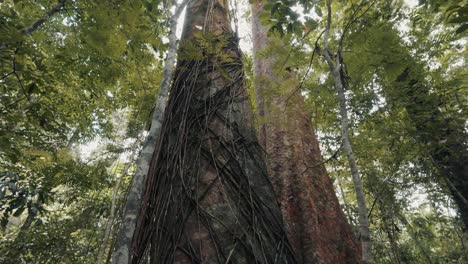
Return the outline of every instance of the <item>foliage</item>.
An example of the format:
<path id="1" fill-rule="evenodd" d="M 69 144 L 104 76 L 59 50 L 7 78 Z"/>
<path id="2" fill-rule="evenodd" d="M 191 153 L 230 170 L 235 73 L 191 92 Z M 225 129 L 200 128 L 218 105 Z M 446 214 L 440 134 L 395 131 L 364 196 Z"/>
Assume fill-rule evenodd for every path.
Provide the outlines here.
<path id="1" fill-rule="evenodd" d="M 444 181 L 444 173 L 433 159 L 434 153 L 451 152 L 449 142 L 456 141 L 461 148 L 466 147 L 466 84 L 461 80 L 466 78 L 463 56 L 466 52 L 466 39 L 464 33 L 466 21 L 466 1 L 422 1 L 411 10 L 404 1 L 332 1 L 333 19 L 332 32 L 339 32 L 333 36 L 329 45 L 335 47 L 343 43 L 342 51 L 348 79 L 349 89 L 346 94 L 351 115 L 354 147 L 364 178 L 368 203 L 372 207 L 371 218 L 374 246 L 374 255 L 377 263 L 463 263 L 467 257 L 465 253 L 466 235 L 452 198 L 450 188 Z M 322 16 L 315 9 L 324 9 L 325 2 L 274 1 L 275 8 L 267 7 L 273 19 L 264 19 L 265 23 L 272 26 L 272 30 L 295 35 L 298 42 L 295 47 L 303 47 L 301 52 L 308 51 L 311 64 L 299 64 L 297 73 L 305 79 L 302 88 L 305 95 L 326 156 L 333 156 L 339 148 L 340 137 L 337 103 L 334 93 L 332 76 L 328 75 L 328 68 L 318 56 L 313 57 L 313 53 L 320 50 L 320 37 L 325 23 L 320 21 L 314 33 L 306 34 L 288 28 L 289 14 L 300 5 L 307 14 Z M 328 168 L 337 180 L 338 193 L 345 196 L 343 203 L 352 223 L 357 224 L 357 211 L 345 159 L 340 155 L 328 163 Z M 404 83 L 396 81 L 406 72 L 413 81 Z M 278 15 L 286 18 L 282 20 L 275 20 Z"/>
<path id="2" fill-rule="evenodd" d="M 130 151 L 138 151 L 138 145 L 128 143 L 138 141 L 150 115 L 158 84 L 161 78 L 161 59 L 166 47 L 161 38 L 166 33 L 167 13 L 159 1 L 65 1 L 64 7 L 44 21 L 40 26 L 29 34 L 23 34 L 22 29 L 29 27 L 48 11 L 54 8 L 56 1 L 7 1 L 0 2 L 0 108 L 0 213 L 2 228 L 0 232 L 2 263 L 30 263 L 34 260 L 40 263 L 58 262 L 77 263 L 91 263 L 95 260 L 103 232 L 102 227 L 108 216 L 113 187 L 120 174 L 110 169 L 117 163 L 132 162 L 125 159 Z M 107 149 L 89 158 L 79 149 L 88 144 L 108 145 Z M 116 121 L 116 115 L 124 116 L 123 120 Z"/>
<path id="3" fill-rule="evenodd" d="M 459 80 L 467 73 L 458 54 L 466 52 L 466 48 L 459 44 L 460 36 L 451 25 L 442 25 L 440 30 L 434 31 L 434 14 L 420 8 L 411 11 L 397 1 L 390 5 L 374 6 L 350 27 L 344 42 L 343 55 L 349 77 L 348 106 L 352 114 L 353 141 L 358 162 L 362 169 L 367 191 L 368 204 L 372 205 L 371 219 L 374 245 L 374 255 L 377 263 L 396 263 L 398 258 L 401 263 L 428 263 L 428 259 L 434 263 L 461 263 L 466 260 L 464 245 L 466 241 L 462 229 L 462 224 L 456 214 L 457 207 L 451 199 L 450 189 L 441 179 L 440 172 L 430 156 L 438 146 L 428 143 L 448 127 L 461 125 L 461 132 L 467 119 L 466 104 L 459 100 L 466 97 L 466 86 Z M 328 109 L 336 104 L 331 87 L 331 76 L 327 75 L 327 69 L 323 63 L 315 62 L 313 73 L 306 82 L 307 93 L 314 118 L 325 149 L 336 149 L 339 141 L 338 121 L 335 112 Z M 356 216 L 355 202 L 349 192 L 352 187 L 344 161 L 341 156 L 328 167 L 344 186 L 348 209 L 355 224 Z M 402 85 L 396 81 L 406 69 L 412 69 L 407 73 L 419 82 L 419 88 Z M 333 21 L 343 21 L 333 26 L 342 27 L 349 17 L 336 13 Z M 420 101 L 415 103 L 407 94 L 414 93 Z M 405 31 L 398 27 L 407 23 L 412 26 Z M 462 142 L 467 139 L 465 135 L 458 134 L 458 140 Z M 434 116 L 434 109 L 440 109 L 442 115 Z M 316 36 L 312 36 L 310 42 L 314 44 Z M 445 138 L 438 138 L 438 142 L 446 142 Z M 339 38 L 330 44 L 336 46 Z M 430 22 L 427 28 L 422 21 Z M 335 10 L 343 7 L 336 5 Z M 415 12 L 420 15 L 416 20 Z"/>
<path id="4" fill-rule="evenodd" d="M 136 1 L 65 1 L 65 6 L 28 35 L 20 33 L 56 5 L 57 1 L 7 1 L 0 2 L 0 215 L 2 227 L 0 234 L 0 263 L 94 263 L 108 223 L 113 190 L 118 180 L 122 179 L 117 204 L 122 202 L 131 176 L 124 168 L 130 168 L 149 120 L 162 70 L 161 60 L 167 47 L 163 37 L 167 34 L 169 9 L 166 2 L 148 0 Z M 447 127 L 458 127 L 457 139 L 465 147 L 468 115 L 465 58 L 467 54 L 466 44 L 467 12 L 466 1 L 425 0 L 410 9 L 403 0 L 385 1 L 332 1 L 333 13 L 332 31 L 339 33 L 330 37 L 330 47 L 337 47 L 342 39 L 342 53 L 347 72 L 349 88 L 346 92 L 351 120 L 352 138 L 358 163 L 362 171 L 370 214 L 374 259 L 379 263 L 461 263 L 467 262 L 466 248 L 467 238 L 449 188 L 441 179 L 441 172 L 429 155 L 435 148 L 433 141 Z M 339 118 L 332 77 L 320 54 L 320 39 L 324 26 L 325 1 L 269 1 L 264 8 L 270 12 L 262 16 L 263 22 L 271 26 L 274 37 L 284 39 L 291 46 L 273 45 L 260 56 L 276 56 L 282 63 L 275 71 L 279 74 L 296 73 L 300 87 L 284 84 L 273 87 L 272 91 L 287 94 L 301 88 L 319 137 L 328 170 L 333 178 L 345 212 L 357 231 L 357 208 L 349 172 L 340 149 Z M 222 51 L 226 41 L 206 32 L 196 35 L 197 45 L 192 42 L 181 42 L 181 59 L 200 61 L 207 55 L 215 57 L 220 65 L 230 63 L 232 59 Z M 247 87 L 252 87 L 252 57 L 244 55 Z M 417 85 L 410 88 L 409 81 L 399 82 L 398 78 L 405 72 Z M 414 103 L 407 95 L 412 92 L 425 103 Z M 101 146 L 92 154 L 82 150 L 94 145 Z M 433 118 L 434 108 L 442 114 Z M 362 4 L 358 17 L 354 11 Z"/>

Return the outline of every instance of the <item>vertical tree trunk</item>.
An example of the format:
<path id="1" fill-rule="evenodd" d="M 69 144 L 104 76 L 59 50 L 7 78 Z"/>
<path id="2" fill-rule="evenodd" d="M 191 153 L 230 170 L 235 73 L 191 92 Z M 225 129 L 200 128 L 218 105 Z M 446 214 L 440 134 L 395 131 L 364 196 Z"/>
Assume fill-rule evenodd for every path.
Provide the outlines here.
<path id="1" fill-rule="evenodd" d="M 412 65 L 412 68 L 408 67 L 399 75 L 396 81 L 396 86 L 399 89 L 389 90 L 386 93 L 392 101 L 403 104 L 416 129 L 416 130 L 413 138 L 428 149 L 427 153 L 433 161 L 434 165 L 439 171 L 440 181 L 447 186 L 452 196 L 458 207 L 465 228 L 465 232 L 468 232 L 468 163 L 467 136 L 465 131 L 463 122 L 459 122 L 443 113 L 438 107 L 443 104 L 435 93 L 431 93 L 429 88 L 424 82 L 424 76 L 420 76 L 417 69 L 418 65 Z"/>
<path id="2" fill-rule="evenodd" d="M 284 91 L 286 87 L 295 90 L 298 83 L 294 75 L 285 73 L 281 76 L 275 71 L 278 61 L 273 54 L 266 55 L 261 52 L 268 47 L 271 42 L 283 41 L 273 36 L 267 36 L 268 28 L 260 23 L 260 15 L 264 12 L 263 8 L 264 2 L 255 0 L 252 4 L 252 17 L 254 52 L 255 91 L 258 111 L 262 122 L 260 126 L 260 139 L 269 157 L 269 163 L 270 175 L 281 205 L 281 209 L 286 225 L 289 240 L 295 252 L 299 263 L 360 263 L 360 249 L 341 209 L 331 180 L 327 173 L 323 164 L 318 142 L 312 128 L 310 119 L 305 108 L 303 98 L 297 91 L 293 96 L 289 97 Z"/>
<path id="3" fill-rule="evenodd" d="M 121 184 L 124 177 L 127 174 L 130 167 L 129 163 L 125 168 L 121 175 L 119 175 L 116 181 L 112 194 L 111 204 L 109 216 L 106 223 L 104 237 L 100 247 L 97 259 L 97 264 L 101 264 L 104 262 L 105 258 L 106 251 L 108 246 L 109 239 L 111 235 L 112 228 L 115 218 L 117 206 L 117 201 Z M 132 157 L 133 159 L 133 154 Z"/>
<path id="4" fill-rule="evenodd" d="M 169 46 L 166 58 L 164 64 L 163 78 L 160 85 L 156 107 L 153 113 L 152 117 L 150 130 L 141 150 L 136 169 L 127 197 L 119 232 L 116 239 L 116 244 L 112 256 L 112 264 L 122 264 L 127 263 L 130 255 L 131 241 L 135 229 L 137 216 L 140 209 L 140 203 L 144 189 L 145 182 L 153 152 L 161 130 L 164 114 L 167 103 L 170 85 L 174 70 L 174 65 L 176 60 L 177 44 L 177 38 L 176 34 L 177 26 L 177 21 L 181 13 L 189 0 L 183 0 L 177 7 L 170 21 Z"/>
<path id="5" fill-rule="evenodd" d="M 334 61 L 328 47 L 329 36 L 331 24 L 331 0 L 327 0 L 327 21 L 324 33 L 323 48 L 323 53 L 325 60 L 329 67 L 330 72 L 333 77 L 339 104 L 341 132 L 343 148 L 344 151 L 348 160 L 355 190 L 358 207 L 358 217 L 360 238 L 362 250 L 362 259 L 363 263 L 368 264 L 373 263 L 371 248 L 370 226 L 363 185 L 360 172 L 356 163 L 349 134 L 349 119 L 346 104 L 344 76 L 342 76 L 343 72 L 342 70 L 341 45 L 339 47 Z"/>
<path id="6" fill-rule="evenodd" d="M 151 162 L 141 209 L 133 239 L 132 263 L 141 263 L 149 258 L 151 263 L 295 263 L 295 259 L 284 230 L 280 212 L 266 169 L 261 148 L 258 144 L 245 88 L 240 51 L 230 26 L 226 0 L 192 0 L 188 7 L 178 64 L 159 140 Z"/>

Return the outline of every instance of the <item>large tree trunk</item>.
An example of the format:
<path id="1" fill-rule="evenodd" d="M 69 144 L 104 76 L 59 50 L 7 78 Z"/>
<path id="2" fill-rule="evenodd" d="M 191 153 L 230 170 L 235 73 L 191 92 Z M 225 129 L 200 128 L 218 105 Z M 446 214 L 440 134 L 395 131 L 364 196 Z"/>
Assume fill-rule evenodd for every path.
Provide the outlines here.
<path id="1" fill-rule="evenodd" d="M 341 209 L 331 180 L 327 173 L 323 164 L 318 142 L 312 128 L 310 119 L 305 108 L 303 98 L 297 90 L 293 96 L 284 91 L 286 86 L 292 92 L 298 84 L 293 74 L 281 73 L 285 76 L 278 76 L 277 70 L 278 62 L 274 55 L 261 53 L 272 42 L 277 42 L 282 40 L 273 36 L 267 37 L 268 27 L 262 25 L 260 21 L 260 15 L 263 11 L 264 2 L 254 1 L 252 5 L 255 86 L 257 106 L 261 121 L 260 128 L 260 139 L 269 157 L 269 163 L 270 175 L 279 200 L 283 217 L 286 223 L 288 238 L 295 252 L 299 263 L 360 263 L 360 249 Z"/>
<path id="2" fill-rule="evenodd" d="M 140 263 L 149 258 L 152 263 L 295 263 L 295 259 L 284 230 L 280 211 L 264 163 L 262 150 L 257 141 L 245 88 L 240 51 L 230 26 L 226 0 L 192 0 L 188 8 L 176 72 L 160 136 L 149 170 L 146 189 L 133 240 L 132 263 Z"/>

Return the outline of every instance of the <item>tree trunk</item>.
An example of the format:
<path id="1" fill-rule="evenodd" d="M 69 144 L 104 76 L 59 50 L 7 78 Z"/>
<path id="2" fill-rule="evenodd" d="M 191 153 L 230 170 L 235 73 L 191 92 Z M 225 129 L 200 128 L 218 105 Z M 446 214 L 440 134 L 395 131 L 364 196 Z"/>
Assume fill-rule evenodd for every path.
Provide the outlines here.
<path id="1" fill-rule="evenodd" d="M 260 128 L 260 139 L 269 157 L 269 170 L 272 181 L 279 200 L 289 240 L 295 252 L 299 263 L 360 263 L 360 249 L 341 209 L 331 180 L 327 173 L 323 164 L 318 142 L 312 128 L 311 122 L 304 105 L 303 97 L 296 90 L 293 96 L 289 96 L 285 90 L 295 90 L 298 84 L 294 75 L 285 71 L 278 74 L 275 70 L 280 62 L 271 53 L 265 56 L 262 52 L 272 43 L 283 43 L 280 38 L 267 35 L 268 27 L 261 24 L 259 15 L 264 12 L 263 8 L 264 2 L 254 1 L 252 5 L 255 87 L 257 107 L 261 121 Z"/>
<path id="2" fill-rule="evenodd" d="M 105 258 L 105 254 L 108 247 L 109 237 L 110 239 L 113 224 L 115 219 L 116 212 L 117 206 L 117 201 L 120 188 L 123 179 L 125 175 L 127 175 L 131 163 L 125 167 L 125 168 L 121 175 L 119 175 L 116 181 L 112 194 L 111 204 L 109 216 L 106 223 L 104 237 L 99 250 L 97 260 L 97 264 L 101 264 L 104 262 Z M 133 159 L 133 154 L 132 157 Z"/>
<path id="3" fill-rule="evenodd" d="M 370 227 L 368 216 L 368 210 L 366 204 L 363 184 L 361 179 L 361 175 L 356 162 L 352 148 L 348 130 L 349 124 L 346 106 L 346 101 L 343 84 L 341 83 L 340 66 L 335 66 L 333 72 L 334 80 L 340 107 L 340 116 L 343 148 L 349 163 L 358 205 L 358 214 L 359 230 L 363 256 L 362 257 L 363 263 L 373 263 L 371 250 Z"/>
<path id="4" fill-rule="evenodd" d="M 442 112 L 439 108 L 443 104 L 436 94 L 430 92 L 430 90 L 424 82 L 424 76 L 418 76 L 417 64 L 413 68 L 407 67 L 398 77 L 396 81 L 398 89 L 387 91 L 387 94 L 392 100 L 403 104 L 416 129 L 414 134 L 414 138 L 428 149 L 427 153 L 436 167 L 439 171 L 440 181 L 447 186 L 454 200 L 458 207 L 466 232 L 468 231 L 468 153 L 466 144 L 467 140 L 463 121 L 456 120 L 451 118 Z"/>
<path id="5" fill-rule="evenodd" d="M 349 163 L 358 206 L 358 217 L 360 238 L 362 250 L 362 259 L 363 263 L 368 264 L 373 263 L 371 248 L 370 226 L 363 185 L 360 172 L 357 165 L 352 148 L 349 132 L 349 119 L 346 104 L 344 76 L 342 76 L 343 73 L 342 68 L 341 47 L 340 45 L 335 57 L 336 61 L 333 60 L 332 55 L 328 48 L 329 34 L 331 23 L 331 0 L 327 0 L 327 21 L 326 28 L 324 32 L 323 53 L 325 60 L 330 69 L 330 73 L 333 77 L 339 104 L 341 132 L 343 148 Z"/>
<path id="6" fill-rule="evenodd" d="M 150 130 L 141 150 L 135 174 L 132 180 L 130 188 L 127 197 L 119 232 L 117 236 L 115 248 L 112 255 L 112 264 L 121 264 L 128 263 L 130 252 L 132 238 L 136 224 L 136 220 L 140 207 L 140 203 L 144 189 L 145 180 L 148 173 L 149 166 L 155 146 L 161 130 L 164 114 L 167 103 L 170 85 L 174 70 L 174 65 L 176 60 L 177 42 L 176 30 L 177 28 L 177 21 L 181 13 L 189 0 L 185 0 L 177 6 L 175 11 L 171 18 L 170 23 L 169 46 L 167 55 L 164 64 L 163 78 L 160 85 L 156 107 L 153 113 L 152 117 Z"/>
<path id="7" fill-rule="evenodd" d="M 240 51 L 230 25 L 227 2 L 222 0 L 192 0 L 188 7 L 175 76 L 159 140 L 151 162 L 141 209 L 133 239 L 132 263 L 141 263 L 149 258 L 151 263 L 296 263 L 284 230 L 280 211 L 267 173 L 262 150 L 258 143 L 253 125 L 252 115 L 245 88 Z"/>

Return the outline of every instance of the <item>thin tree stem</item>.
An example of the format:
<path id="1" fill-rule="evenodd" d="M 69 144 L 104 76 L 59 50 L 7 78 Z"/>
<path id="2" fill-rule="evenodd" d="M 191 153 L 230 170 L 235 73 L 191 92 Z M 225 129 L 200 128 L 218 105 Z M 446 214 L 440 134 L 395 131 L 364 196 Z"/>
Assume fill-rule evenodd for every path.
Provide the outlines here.
<path id="1" fill-rule="evenodd" d="M 177 31 L 177 21 L 184 8 L 190 0 L 185 0 L 178 5 L 170 21 L 170 25 L 169 46 L 164 68 L 163 73 L 163 78 L 161 82 L 156 107 L 152 116 L 151 126 L 147 137 L 143 145 L 137 165 L 136 171 L 129 190 L 125 206 L 121 225 L 116 241 L 115 249 L 112 256 L 112 263 L 117 264 L 121 264 L 128 263 L 130 254 L 131 243 L 136 224 L 137 217 L 140 207 L 140 203 L 143 192 L 147 174 L 152 156 L 155 149 L 156 142 L 161 130 L 165 110 L 168 98 L 169 90 L 176 60 L 177 42 L 176 29 Z"/>
<path id="2" fill-rule="evenodd" d="M 351 141 L 349 135 L 349 121 L 346 103 L 345 90 L 341 67 L 342 66 L 341 53 L 340 49 L 336 54 L 336 60 L 333 61 L 331 52 L 328 50 L 329 33 L 331 25 L 331 1 L 327 0 L 327 22 L 324 34 L 323 47 L 323 54 L 333 77 L 339 103 L 339 108 L 341 117 L 340 120 L 342 137 L 343 149 L 347 157 L 350 168 L 355 190 L 358 207 L 358 217 L 360 237 L 362 249 L 362 257 L 363 263 L 368 264 L 373 263 L 371 251 L 371 244 L 368 211 L 366 204 L 363 184 L 361 178 L 360 172 L 358 168 L 352 148 Z"/>

